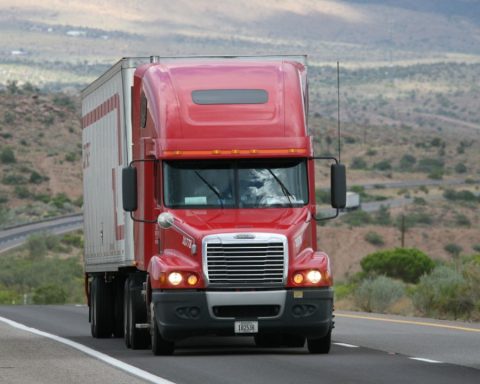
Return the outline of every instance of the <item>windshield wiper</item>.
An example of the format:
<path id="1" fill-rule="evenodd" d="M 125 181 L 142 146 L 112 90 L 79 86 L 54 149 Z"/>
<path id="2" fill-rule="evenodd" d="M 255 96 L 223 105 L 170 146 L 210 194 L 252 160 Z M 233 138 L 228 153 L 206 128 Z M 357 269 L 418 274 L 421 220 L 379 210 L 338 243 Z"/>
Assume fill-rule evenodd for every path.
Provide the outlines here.
<path id="1" fill-rule="evenodd" d="M 276 181 L 280 186 L 283 193 L 287 198 L 289 202 L 290 207 L 293 208 L 293 204 L 291 200 L 292 195 L 283 183 L 273 172 L 270 168 L 267 168 L 268 172 L 273 176 Z"/>
<path id="2" fill-rule="evenodd" d="M 213 186 L 203 177 L 202 177 L 198 171 L 194 171 L 194 172 L 204 183 L 217 197 L 223 210 L 224 206 L 221 195 L 220 194 L 217 189 Z"/>

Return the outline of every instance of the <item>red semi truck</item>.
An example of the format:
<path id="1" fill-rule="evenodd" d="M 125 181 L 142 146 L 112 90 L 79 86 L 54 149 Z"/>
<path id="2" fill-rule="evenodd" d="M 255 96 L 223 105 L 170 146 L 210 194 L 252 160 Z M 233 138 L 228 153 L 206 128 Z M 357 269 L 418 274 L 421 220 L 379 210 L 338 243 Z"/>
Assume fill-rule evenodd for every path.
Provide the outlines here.
<path id="1" fill-rule="evenodd" d="M 307 125 L 308 102 L 306 56 L 270 57 L 152 58 L 124 58 L 82 92 L 83 159 L 84 181 L 85 287 L 88 300 L 92 337 L 124 337 L 127 347 L 135 349 L 151 347 L 154 354 L 172 354 L 177 341 L 196 335 L 253 335 L 258 346 L 302 347 L 306 342 L 311 353 L 329 353 L 333 323 L 332 273 L 328 256 L 317 248 L 315 184 L 314 152 Z M 334 159 L 326 157 L 331 163 L 332 206 L 337 209 L 345 206 L 345 167 Z"/>

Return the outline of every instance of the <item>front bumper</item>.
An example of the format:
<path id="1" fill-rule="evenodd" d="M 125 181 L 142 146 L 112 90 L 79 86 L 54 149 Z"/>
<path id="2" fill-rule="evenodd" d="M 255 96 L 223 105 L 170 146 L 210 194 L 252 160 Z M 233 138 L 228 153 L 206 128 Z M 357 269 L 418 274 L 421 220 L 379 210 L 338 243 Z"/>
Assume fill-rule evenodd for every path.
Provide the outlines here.
<path id="1" fill-rule="evenodd" d="M 176 341 L 190 336 L 207 335 L 235 335 L 234 322 L 238 320 L 258 320 L 258 333 L 281 333 L 298 335 L 314 338 L 319 338 L 325 336 L 333 325 L 332 315 L 333 307 L 333 288 L 327 288 L 243 292 L 191 291 L 153 291 L 152 297 L 158 329 L 163 338 L 170 341 Z"/>

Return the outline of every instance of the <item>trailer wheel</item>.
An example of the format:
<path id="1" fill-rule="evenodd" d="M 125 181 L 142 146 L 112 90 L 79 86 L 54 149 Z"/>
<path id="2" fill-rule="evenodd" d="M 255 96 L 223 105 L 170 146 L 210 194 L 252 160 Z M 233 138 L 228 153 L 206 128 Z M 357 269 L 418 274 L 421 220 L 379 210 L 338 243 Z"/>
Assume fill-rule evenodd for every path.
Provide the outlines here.
<path id="1" fill-rule="evenodd" d="M 153 307 L 151 310 L 151 326 L 150 330 L 151 336 L 151 346 L 152 352 L 155 356 L 162 355 L 169 355 L 173 354 L 174 350 L 174 343 L 166 340 L 162 337 L 159 331 L 155 315 L 155 310 Z"/>
<path id="2" fill-rule="evenodd" d="M 126 279 L 124 284 L 123 305 L 123 318 L 124 338 L 125 344 L 127 348 L 131 348 L 130 339 L 129 328 L 130 330 L 129 321 L 129 314 L 128 316 L 129 308 L 129 281 L 130 280 Z"/>
<path id="3" fill-rule="evenodd" d="M 328 354 L 330 350 L 331 344 L 331 336 L 332 330 L 330 329 L 327 334 L 323 337 L 322 338 L 312 339 L 308 338 L 307 341 L 308 349 L 310 353 L 315 354 Z"/>
<path id="4" fill-rule="evenodd" d="M 91 333 L 94 338 L 106 338 L 111 337 L 113 329 L 113 315 L 111 286 L 105 282 L 103 278 L 99 277 L 94 277 L 91 286 Z"/>
<path id="5" fill-rule="evenodd" d="M 114 301 L 114 320 L 113 331 L 114 337 L 118 338 L 122 338 L 124 335 L 124 280 L 118 277 L 114 281 L 114 289 L 113 293 Z"/>
<path id="6" fill-rule="evenodd" d="M 149 339 L 148 329 L 143 328 L 141 329 L 136 328 L 136 324 L 143 324 L 147 322 L 146 306 L 142 297 L 141 290 L 141 280 L 139 285 L 139 279 L 136 277 L 129 277 L 126 284 L 127 290 L 125 294 L 127 298 L 127 332 L 129 343 L 128 343 L 132 349 L 144 349 L 148 348 L 150 340 Z"/>

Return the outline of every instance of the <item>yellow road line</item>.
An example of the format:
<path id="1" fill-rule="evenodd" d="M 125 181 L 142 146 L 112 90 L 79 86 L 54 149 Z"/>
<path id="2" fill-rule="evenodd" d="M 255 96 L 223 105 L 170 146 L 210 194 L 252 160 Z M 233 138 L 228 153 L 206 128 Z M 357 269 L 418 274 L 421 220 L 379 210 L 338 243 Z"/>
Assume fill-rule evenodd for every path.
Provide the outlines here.
<path id="1" fill-rule="evenodd" d="M 359 315 L 343 314 L 335 313 L 335 316 L 338 317 L 358 319 L 364 319 L 369 320 L 386 322 L 404 324 L 425 326 L 432 327 L 449 329 L 469 332 L 480 333 L 480 329 L 442 324 L 438 324 L 434 323 L 417 321 L 403 320 L 374 317 L 372 316 Z"/>

